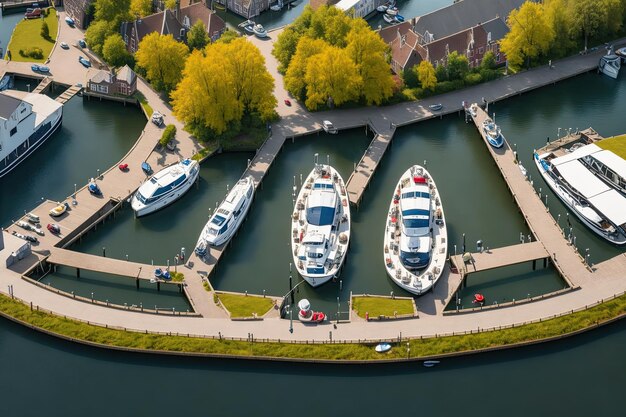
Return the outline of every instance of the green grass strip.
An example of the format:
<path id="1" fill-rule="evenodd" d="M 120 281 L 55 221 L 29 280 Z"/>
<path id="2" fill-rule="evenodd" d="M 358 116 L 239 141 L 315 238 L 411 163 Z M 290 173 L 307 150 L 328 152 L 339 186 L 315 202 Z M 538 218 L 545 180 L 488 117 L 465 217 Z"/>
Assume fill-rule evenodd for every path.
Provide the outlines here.
<path id="1" fill-rule="evenodd" d="M 626 160 L 626 134 L 617 136 L 605 139 L 595 143 L 600 147 L 606 150 L 609 150 L 613 152 L 617 155 Z"/>
<path id="2" fill-rule="evenodd" d="M 139 102 L 145 113 L 148 117 L 151 117 L 153 113 L 153 109 L 152 108 L 145 97 L 141 92 L 137 91 L 135 95 Z"/>
<path id="3" fill-rule="evenodd" d="M 157 335 L 110 329 L 84 323 L 47 313 L 30 310 L 29 306 L 0 294 L 0 312 L 31 326 L 66 337 L 113 347 L 187 353 L 257 357 L 272 357 L 293 359 L 324 360 L 360 360 L 401 359 L 407 357 L 406 340 L 399 346 L 395 345 L 387 354 L 377 354 L 373 349 L 371 344 L 317 344 L 269 343 L 222 340 L 177 336 Z M 626 315 L 626 295 L 622 296 L 586 310 L 553 319 L 512 328 L 467 335 L 422 339 L 414 339 L 410 341 L 410 358 L 433 356 L 508 346 L 518 343 L 532 342 L 547 338 L 560 336 L 587 328 Z"/>
<path id="4" fill-rule="evenodd" d="M 55 9 L 51 8 L 47 17 L 44 19 L 48 25 L 50 40 L 44 39 L 40 34 L 43 19 L 24 19 L 17 24 L 12 35 L 8 48 L 11 52 L 13 61 L 24 62 L 42 62 L 46 61 L 55 43 L 58 29 L 58 22 Z M 39 59 L 35 59 L 27 56 L 23 57 L 19 54 L 19 50 L 25 50 L 36 47 L 41 48 L 43 52 L 43 58 Z"/>
<path id="5" fill-rule="evenodd" d="M 270 298 L 223 293 L 216 293 L 220 301 L 230 313 L 232 318 L 239 318 L 252 317 L 255 312 L 258 317 L 262 316 L 272 308 L 274 304 L 272 299 Z"/>
<path id="6" fill-rule="evenodd" d="M 367 312 L 370 317 L 377 317 L 381 316 L 393 317 L 395 314 L 400 315 L 413 314 L 414 312 L 412 299 L 392 299 L 388 297 L 383 297 L 366 296 L 362 297 L 353 297 L 353 308 L 359 317 L 365 318 Z"/>

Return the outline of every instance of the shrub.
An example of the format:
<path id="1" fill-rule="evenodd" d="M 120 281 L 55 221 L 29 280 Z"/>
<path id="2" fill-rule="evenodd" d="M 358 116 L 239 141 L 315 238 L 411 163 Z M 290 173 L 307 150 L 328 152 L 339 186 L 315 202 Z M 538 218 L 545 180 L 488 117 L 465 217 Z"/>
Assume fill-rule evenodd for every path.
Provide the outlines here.
<path id="1" fill-rule="evenodd" d="M 500 73 L 498 70 L 485 68 L 481 68 L 479 72 L 483 81 L 490 81 L 497 78 L 498 77 Z"/>
<path id="2" fill-rule="evenodd" d="M 47 40 L 50 40 L 50 37 L 49 28 L 47 23 L 44 19 L 42 22 L 40 33 L 41 37 Z"/>
<path id="3" fill-rule="evenodd" d="M 416 67 L 410 67 L 412 68 L 405 69 L 402 74 L 402 79 L 404 80 L 404 84 L 409 88 L 415 88 L 420 86 L 420 84 L 416 71 L 415 72 Z"/>
<path id="4" fill-rule="evenodd" d="M 159 142 L 161 146 L 166 146 L 174 137 L 176 133 L 176 126 L 170 124 L 165 128 L 161 138 Z"/>
<path id="5" fill-rule="evenodd" d="M 447 68 L 443 65 L 439 65 L 435 68 L 435 72 L 438 83 L 439 82 L 447 81 L 448 79 L 448 73 Z"/>
<path id="6" fill-rule="evenodd" d="M 436 87 L 435 90 L 436 94 L 440 94 L 456 90 L 462 88 L 463 88 L 464 84 L 463 80 L 456 80 L 452 81 L 447 81 L 439 82 Z"/>
<path id="7" fill-rule="evenodd" d="M 20 56 L 24 57 L 28 57 L 36 59 L 43 59 L 43 51 L 41 48 L 37 47 L 32 47 L 34 48 L 29 48 L 25 50 L 20 49 L 19 52 Z"/>
<path id="8" fill-rule="evenodd" d="M 470 73 L 465 76 L 465 82 L 466 86 L 470 86 L 473 85 L 480 83 L 482 81 L 482 77 L 480 73 Z"/>

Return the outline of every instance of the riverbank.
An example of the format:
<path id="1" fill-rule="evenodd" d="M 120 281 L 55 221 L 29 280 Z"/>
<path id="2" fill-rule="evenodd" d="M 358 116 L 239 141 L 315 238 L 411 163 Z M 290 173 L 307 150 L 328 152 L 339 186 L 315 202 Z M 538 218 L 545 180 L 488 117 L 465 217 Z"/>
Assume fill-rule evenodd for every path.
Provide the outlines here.
<path id="1" fill-rule="evenodd" d="M 499 330 L 481 331 L 479 327 L 475 333 L 439 337 L 390 340 L 394 348 L 382 356 L 372 349 L 376 342 L 338 343 L 331 340 L 323 343 L 267 341 L 254 338 L 253 334 L 247 339 L 222 338 L 221 334 L 216 337 L 196 337 L 191 335 L 143 333 L 100 326 L 58 316 L 0 294 L 0 315 L 8 319 L 40 332 L 62 339 L 95 347 L 133 352 L 171 355 L 304 362 L 348 363 L 418 361 L 471 354 L 518 347 L 557 340 L 572 336 L 626 318 L 626 293 L 580 311 L 546 320 Z"/>

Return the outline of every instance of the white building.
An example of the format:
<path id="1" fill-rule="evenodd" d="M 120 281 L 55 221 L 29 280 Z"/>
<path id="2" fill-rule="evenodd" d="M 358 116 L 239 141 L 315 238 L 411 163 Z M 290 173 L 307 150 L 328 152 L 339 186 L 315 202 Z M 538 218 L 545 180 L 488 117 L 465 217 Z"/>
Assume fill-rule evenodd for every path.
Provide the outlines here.
<path id="1" fill-rule="evenodd" d="M 340 9 L 349 14 L 352 10 L 353 17 L 360 18 L 364 18 L 375 10 L 378 5 L 384 3 L 376 0 L 340 0 L 335 6 Z"/>
<path id="2" fill-rule="evenodd" d="M 0 93 L 0 177 L 5 175 L 39 147 L 43 143 L 62 125 L 62 104 L 44 95 L 10 90 Z"/>

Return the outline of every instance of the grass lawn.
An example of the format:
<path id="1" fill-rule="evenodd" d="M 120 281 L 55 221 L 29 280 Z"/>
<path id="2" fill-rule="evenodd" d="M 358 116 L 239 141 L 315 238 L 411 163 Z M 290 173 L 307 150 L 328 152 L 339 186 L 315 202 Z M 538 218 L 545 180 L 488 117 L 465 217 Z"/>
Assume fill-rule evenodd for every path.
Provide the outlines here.
<path id="1" fill-rule="evenodd" d="M 253 317 L 253 313 L 256 313 L 260 317 L 269 311 L 274 305 L 273 300 L 269 298 L 221 293 L 216 293 L 216 294 L 221 302 L 230 313 L 232 318 L 249 317 Z"/>
<path id="2" fill-rule="evenodd" d="M 380 297 L 353 297 L 353 308 L 360 317 L 365 318 L 366 313 L 368 313 L 370 317 L 377 317 L 382 315 L 390 317 L 393 317 L 395 312 L 397 315 L 414 314 L 413 305 L 413 301 L 409 299 L 395 299 Z"/>
<path id="3" fill-rule="evenodd" d="M 49 14 L 45 19 L 49 28 L 49 33 L 52 40 L 47 40 L 41 37 L 40 32 L 41 31 L 42 19 L 25 19 L 19 22 L 15 28 L 8 47 L 12 55 L 12 60 L 22 62 L 44 62 L 48 57 L 54 45 L 57 34 L 58 22 L 55 10 L 51 8 Z M 43 50 L 43 59 L 36 59 L 29 57 L 22 57 L 19 53 L 20 49 L 25 50 L 34 47 L 38 47 Z"/>
<path id="4" fill-rule="evenodd" d="M 600 147 L 604 149 L 609 150 L 613 152 L 622 158 L 626 160 L 626 134 L 617 136 L 606 139 L 596 143 Z"/>
<path id="5" fill-rule="evenodd" d="M 35 310 L 31 311 L 29 306 L 0 294 L 0 312 L 16 319 L 25 324 L 68 337 L 109 346 L 139 349 L 234 355 L 256 357 L 271 357 L 340 360 L 366 360 L 406 358 L 406 341 L 402 341 L 402 346 L 394 345 L 393 349 L 383 355 L 376 353 L 370 344 L 314 344 L 268 343 L 250 342 L 149 334 L 110 329 L 92 325 Z M 565 334 L 590 327 L 614 318 L 626 316 L 626 296 L 622 296 L 584 311 L 545 321 L 513 328 L 467 335 L 410 340 L 411 358 L 437 355 L 510 345 L 516 343 L 533 341 Z"/>
<path id="6" fill-rule="evenodd" d="M 151 117 L 153 110 L 145 97 L 141 92 L 137 91 L 135 95 L 144 111 L 148 116 L 149 117 Z"/>

